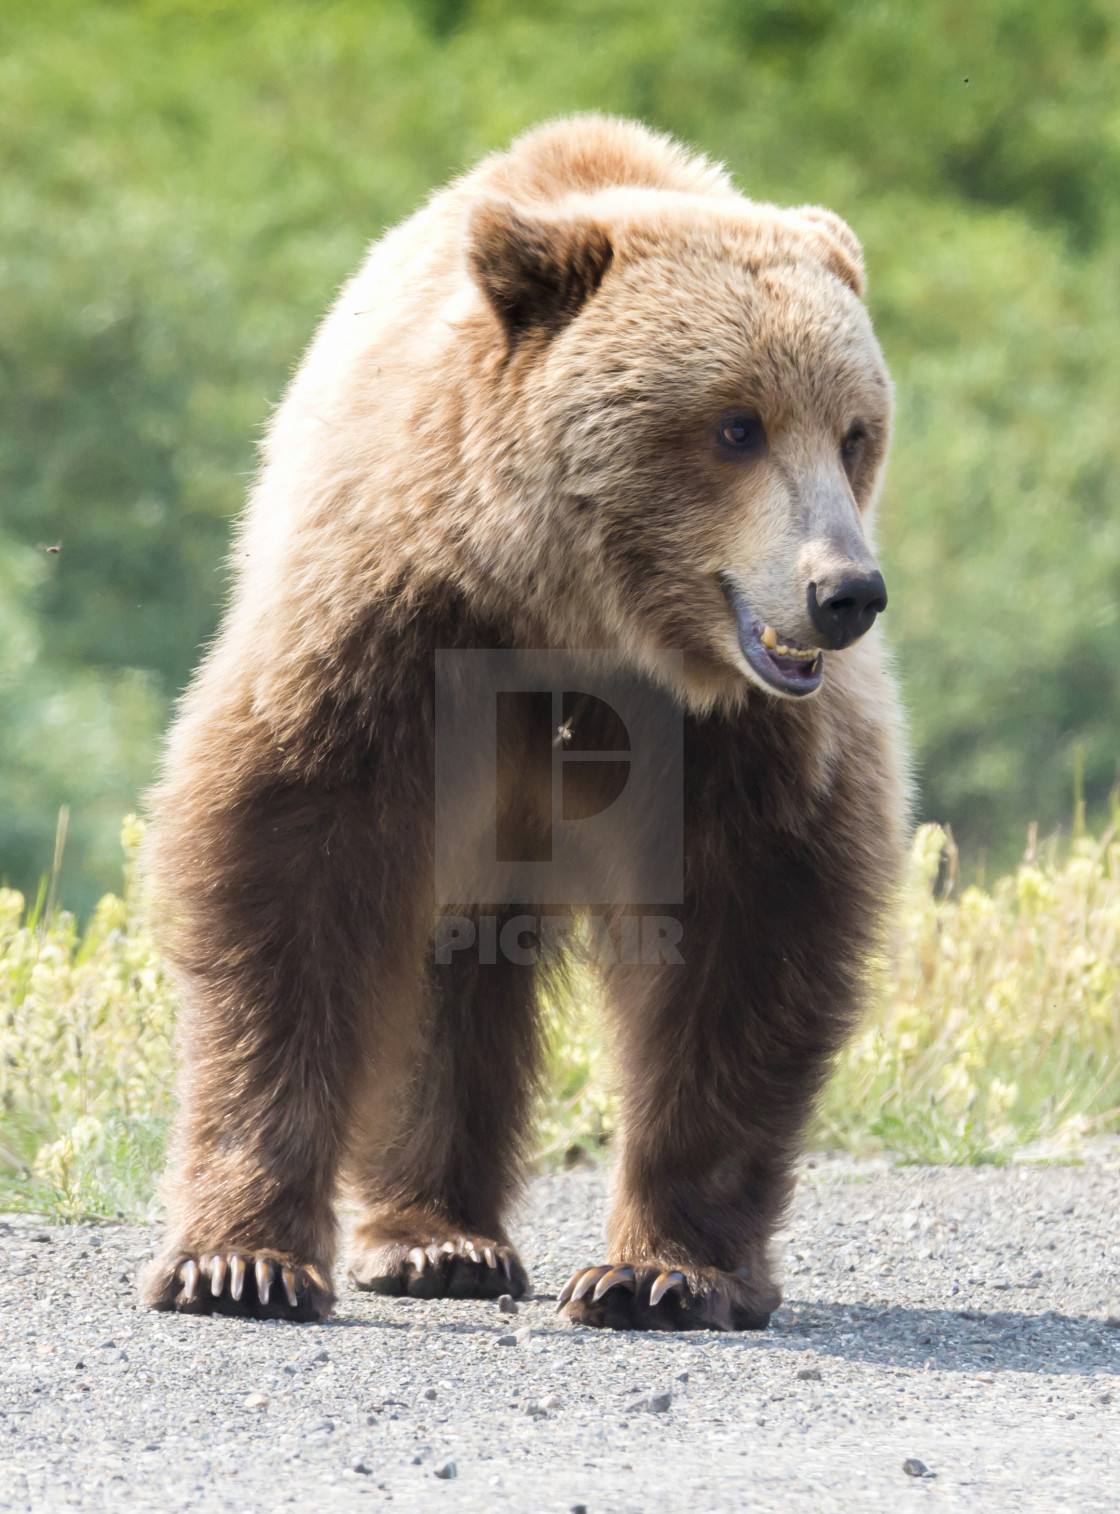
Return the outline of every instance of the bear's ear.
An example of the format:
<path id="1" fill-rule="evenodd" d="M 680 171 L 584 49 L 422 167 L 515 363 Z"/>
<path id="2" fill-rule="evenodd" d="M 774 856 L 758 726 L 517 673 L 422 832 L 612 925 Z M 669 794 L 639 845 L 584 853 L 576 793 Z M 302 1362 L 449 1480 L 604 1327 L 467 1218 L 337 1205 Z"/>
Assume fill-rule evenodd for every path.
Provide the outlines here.
<path id="1" fill-rule="evenodd" d="M 839 277 L 862 299 L 865 291 L 865 272 L 861 245 L 849 226 L 836 214 L 822 207 L 807 205 L 796 208 L 795 214 L 808 223 L 824 245 L 824 261 L 827 267 Z"/>
<path id="2" fill-rule="evenodd" d="M 473 205 L 468 213 L 466 231 L 469 267 L 500 318 L 512 344 L 533 329 L 554 332 L 574 318 L 586 301 L 594 294 L 612 262 L 613 248 L 607 232 L 594 222 L 583 220 L 554 220 L 537 217 L 500 200 L 484 200 Z"/>

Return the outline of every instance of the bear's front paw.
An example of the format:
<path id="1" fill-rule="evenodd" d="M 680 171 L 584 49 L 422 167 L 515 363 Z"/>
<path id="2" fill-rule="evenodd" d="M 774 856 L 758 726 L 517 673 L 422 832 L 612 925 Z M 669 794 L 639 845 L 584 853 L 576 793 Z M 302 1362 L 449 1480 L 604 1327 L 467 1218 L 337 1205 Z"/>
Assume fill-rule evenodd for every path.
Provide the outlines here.
<path id="1" fill-rule="evenodd" d="M 444 1240 L 420 1240 L 411 1245 L 401 1242 L 355 1245 L 349 1265 L 349 1275 L 356 1288 L 392 1296 L 405 1295 L 420 1299 L 461 1298 L 495 1299 L 506 1293 L 517 1299 L 528 1293 L 529 1279 L 513 1247 L 481 1237 L 458 1235 Z"/>
<path id="2" fill-rule="evenodd" d="M 712 1268 L 679 1268 L 623 1264 L 578 1268 L 561 1292 L 557 1308 L 574 1323 L 597 1328 L 675 1330 L 711 1329 L 726 1330 L 760 1330 L 767 1326 L 771 1314 L 780 1302 L 780 1292 L 771 1283 L 756 1284 L 743 1269 L 735 1274 Z"/>
<path id="3" fill-rule="evenodd" d="M 174 1247 L 148 1265 L 141 1279 L 141 1292 L 145 1302 L 154 1309 L 200 1314 L 215 1313 L 261 1319 L 276 1318 L 298 1322 L 326 1318 L 335 1302 L 328 1277 L 320 1268 L 280 1252 L 227 1248 L 220 1252 L 187 1252 Z"/>

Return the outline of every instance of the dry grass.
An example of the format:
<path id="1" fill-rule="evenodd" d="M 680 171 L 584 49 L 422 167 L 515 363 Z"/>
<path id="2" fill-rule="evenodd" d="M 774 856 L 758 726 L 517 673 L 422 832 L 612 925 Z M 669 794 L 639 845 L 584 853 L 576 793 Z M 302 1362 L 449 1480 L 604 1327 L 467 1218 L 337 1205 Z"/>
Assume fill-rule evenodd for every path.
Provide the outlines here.
<path id="1" fill-rule="evenodd" d="M 1077 839 L 1064 857 L 1055 841 L 1040 851 L 1033 842 L 1019 868 L 990 889 L 958 886 L 955 850 L 945 831 L 927 825 L 916 835 L 894 959 L 875 1012 L 841 1058 L 821 1110 L 820 1133 L 828 1144 L 858 1146 L 871 1140 L 914 1161 L 972 1162 L 1002 1160 L 1017 1149 L 1042 1143 L 1040 1154 L 1075 1154 L 1080 1138 L 1120 1127 L 1120 849 L 1113 826 L 1101 840 Z"/>
<path id="2" fill-rule="evenodd" d="M 1032 845 L 1019 869 L 990 888 L 961 888 L 951 839 L 938 827 L 923 827 L 915 838 L 892 966 L 877 967 L 876 1009 L 839 1060 L 818 1118 L 817 1143 L 856 1149 L 886 1148 L 909 1160 L 966 1163 L 1007 1160 L 1015 1152 L 1074 1160 L 1084 1136 L 1120 1129 L 1120 846 L 1113 827 L 1100 841 L 1081 836 L 1068 848 Z M 105 896 L 83 935 L 69 915 L 0 890 L 0 1203 L 68 1216 L 150 1212 L 170 1111 L 175 1003 L 146 929 L 131 866 L 141 827 L 132 817 L 125 822 L 126 884 L 123 896 Z M 552 1091 L 542 1111 L 540 1158 L 547 1165 L 607 1145 L 615 1118 L 605 1059 L 594 1029 L 594 982 L 577 973 L 569 1004 L 550 1006 Z"/>
<path id="3" fill-rule="evenodd" d="M 124 895 L 102 898 L 86 931 L 79 935 L 72 915 L 44 908 L 44 895 L 29 912 L 18 892 L 0 889 L 0 1205 L 35 1208 L 73 1219 L 87 1214 L 144 1213 L 151 1202 L 165 1139 L 172 1079 L 175 1001 L 143 922 L 133 878 L 133 860 L 141 833 L 140 823 L 130 816 L 121 832 L 126 859 Z"/>
<path id="4" fill-rule="evenodd" d="M 890 1150 L 911 1161 L 965 1163 L 1004 1161 L 1014 1152 L 1071 1159 L 1085 1135 L 1120 1129 L 1120 848 L 1114 825 L 1098 842 L 1082 836 L 1063 854 L 1056 839 L 1040 849 L 1034 839 L 1021 866 L 990 889 L 962 886 L 951 836 L 937 826 L 923 826 L 915 836 L 891 964 L 876 966 L 872 1013 L 839 1059 L 819 1113 L 814 1143 L 824 1146 Z M 562 1090 L 545 1108 L 545 1149 L 554 1154 L 573 1144 L 594 1149 L 612 1129 L 614 1109 L 601 1050 L 593 1032 L 594 985 L 587 978 L 578 983 L 572 1017 L 555 1016 L 554 1085 Z"/>

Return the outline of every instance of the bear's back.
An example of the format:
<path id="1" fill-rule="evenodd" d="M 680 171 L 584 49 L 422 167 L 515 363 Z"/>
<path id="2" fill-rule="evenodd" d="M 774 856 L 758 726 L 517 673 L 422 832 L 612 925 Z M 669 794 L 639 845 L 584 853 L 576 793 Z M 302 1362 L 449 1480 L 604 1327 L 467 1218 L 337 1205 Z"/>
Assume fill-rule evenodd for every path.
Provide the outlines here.
<path id="1" fill-rule="evenodd" d="M 293 599 L 306 604 L 310 580 L 322 586 L 336 579 L 340 538 L 366 544 L 376 539 L 382 568 L 389 574 L 395 560 L 387 545 L 392 520 L 408 535 L 417 519 L 429 519 L 457 457 L 453 415 L 459 412 L 495 342 L 481 316 L 486 303 L 464 256 L 464 228 L 471 203 L 504 199 L 532 211 L 583 197 L 600 197 L 609 219 L 613 192 L 656 200 L 663 196 L 725 201 L 736 193 L 722 167 L 637 123 L 599 115 L 580 115 L 537 127 L 436 193 L 418 211 L 376 241 L 322 323 L 269 427 L 261 450 L 264 466 L 254 488 L 235 557 L 237 610 L 259 627 L 260 607 L 277 603 L 276 581 L 298 560 L 323 555 L 324 563 L 307 571 Z M 434 435 L 424 429 L 425 418 L 439 411 Z"/>
<path id="2" fill-rule="evenodd" d="M 265 445 L 265 459 L 276 455 L 278 429 L 294 442 L 310 433 L 315 451 L 323 451 L 321 415 L 331 413 L 347 448 L 377 411 L 388 423 L 373 391 L 403 393 L 441 376 L 446 384 L 461 355 L 457 332 L 463 315 L 479 307 L 482 297 L 468 272 L 462 246 L 464 215 L 472 201 L 503 198 L 529 208 L 553 205 L 575 196 L 607 196 L 614 190 L 725 199 L 737 194 L 722 167 L 635 122 L 589 114 L 550 122 L 523 135 L 507 151 L 496 153 L 440 191 L 410 217 L 377 241 L 321 326 L 277 416 Z M 293 475 L 298 466 L 290 454 L 283 466 Z M 393 411 L 396 420 L 407 415 L 409 407 L 401 404 Z"/>

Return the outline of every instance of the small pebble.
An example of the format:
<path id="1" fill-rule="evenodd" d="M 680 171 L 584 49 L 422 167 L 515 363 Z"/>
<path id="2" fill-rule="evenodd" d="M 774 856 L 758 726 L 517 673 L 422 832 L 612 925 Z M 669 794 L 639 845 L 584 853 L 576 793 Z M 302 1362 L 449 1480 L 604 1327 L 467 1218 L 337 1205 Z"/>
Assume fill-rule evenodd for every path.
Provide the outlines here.
<path id="1" fill-rule="evenodd" d="M 917 1478 L 925 1477 L 929 1475 L 928 1469 L 923 1462 L 916 1458 L 907 1458 L 902 1465 L 902 1469 L 906 1475 Z"/>
<path id="2" fill-rule="evenodd" d="M 515 1346 L 518 1344 L 517 1335 L 510 1333 L 498 1336 L 498 1344 L 504 1346 Z"/>
<path id="3" fill-rule="evenodd" d="M 796 1375 L 798 1380 L 803 1381 L 821 1382 L 821 1373 L 819 1369 L 815 1368 L 803 1368 L 798 1371 Z"/>
<path id="4" fill-rule="evenodd" d="M 252 1392 L 246 1396 L 243 1402 L 243 1407 L 247 1409 L 262 1409 L 267 1407 L 269 1401 L 265 1394 L 258 1392 Z"/>
<path id="5" fill-rule="evenodd" d="M 670 1408 L 672 1401 L 672 1395 L 670 1391 L 653 1394 L 642 1394 L 628 1401 L 624 1406 L 624 1413 L 635 1413 L 642 1412 L 661 1413 L 665 1412 Z"/>
<path id="6" fill-rule="evenodd" d="M 437 1390 L 432 1387 L 428 1387 L 421 1396 L 424 1400 L 433 1401 L 437 1399 Z"/>
<path id="7" fill-rule="evenodd" d="M 450 1480 L 457 1477 L 457 1468 L 456 1463 L 452 1460 L 448 1460 L 436 1466 L 433 1470 L 433 1475 L 442 1480 Z"/>
<path id="8" fill-rule="evenodd" d="M 519 1311 L 518 1303 L 508 1294 L 504 1294 L 499 1297 L 498 1302 L 498 1309 L 504 1315 L 516 1315 Z"/>
<path id="9" fill-rule="evenodd" d="M 359 1460 L 352 1465 L 352 1470 L 355 1474 L 364 1475 L 371 1475 L 372 1469 L 367 1466 L 363 1461 Z"/>
<path id="10" fill-rule="evenodd" d="M 528 1345 L 532 1337 L 532 1331 L 530 1326 L 526 1325 L 519 1328 L 515 1333 L 515 1339 L 517 1344 L 523 1346 Z"/>
<path id="11" fill-rule="evenodd" d="M 326 1433 L 330 1433 L 334 1431 L 335 1427 L 334 1422 L 326 1418 L 322 1418 L 312 1423 L 309 1428 L 311 1433 L 321 1432 Z"/>

